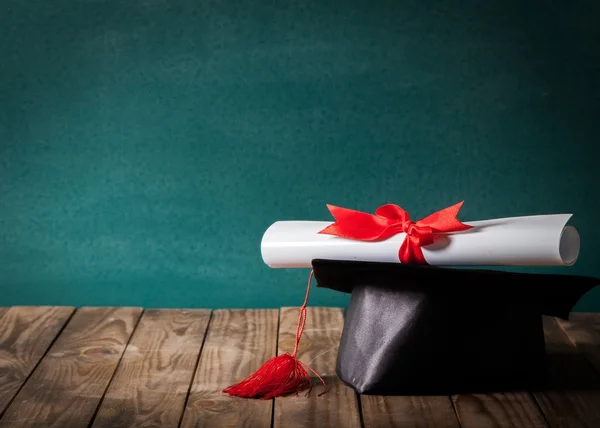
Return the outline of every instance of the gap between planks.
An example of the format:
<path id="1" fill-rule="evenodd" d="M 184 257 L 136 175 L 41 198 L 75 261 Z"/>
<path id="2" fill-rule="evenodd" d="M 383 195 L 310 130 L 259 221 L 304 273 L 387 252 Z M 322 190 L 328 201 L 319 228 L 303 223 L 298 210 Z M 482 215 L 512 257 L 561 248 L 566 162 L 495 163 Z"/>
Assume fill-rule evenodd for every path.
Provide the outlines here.
<path id="1" fill-rule="evenodd" d="M 335 370 L 338 348 L 344 321 L 343 310 L 339 308 L 319 307 L 308 307 L 304 332 L 299 345 L 297 357 L 322 376 L 327 384 L 328 391 L 319 397 L 324 388 L 321 382 L 313 376 L 313 388 L 308 395 L 302 393 L 297 396 L 280 397 L 276 398 L 273 424 L 275 428 L 314 427 L 361 427 L 358 403 L 358 398 L 355 392 L 339 380 Z M 280 311 L 278 354 L 292 352 L 294 348 L 299 311 L 298 307 L 283 307 Z"/>
<path id="2" fill-rule="evenodd" d="M 75 313 L 16 397 L 0 422 L 0 427 L 67 426 L 87 426 L 94 413 L 118 363 L 135 324 L 141 312 L 140 308 L 81 308 Z"/>
<path id="3" fill-rule="evenodd" d="M 250 375 L 268 359 L 275 355 L 277 342 L 278 311 L 269 309 L 227 310 L 214 311 L 197 367 L 181 424 L 182 427 L 255 427 L 270 426 L 272 420 L 273 400 L 260 400 L 231 397 L 221 392 L 224 388 L 240 381 Z"/>
<path id="4" fill-rule="evenodd" d="M 0 320 L 0 419 L 4 415 L 23 385 L 27 381 L 75 311 L 75 307 L 35 306 L 16 306 L 6 308 Z"/>
<path id="5" fill-rule="evenodd" d="M 113 427 L 146 426 L 177 427 L 179 424 L 209 322 L 211 311 L 206 309 L 149 309 L 144 312 L 133 334 L 112 380 L 105 393 L 91 427 Z"/>

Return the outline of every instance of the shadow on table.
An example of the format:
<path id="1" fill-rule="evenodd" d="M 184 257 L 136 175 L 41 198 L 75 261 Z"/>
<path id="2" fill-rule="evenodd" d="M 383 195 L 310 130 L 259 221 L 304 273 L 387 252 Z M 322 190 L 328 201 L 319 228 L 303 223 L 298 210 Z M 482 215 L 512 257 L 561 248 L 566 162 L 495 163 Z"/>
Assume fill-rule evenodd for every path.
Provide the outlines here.
<path id="1" fill-rule="evenodd" d="M 533 391 L 554 390 L 600 390 L 600 366 L 596 367 L 593 364 L 584 354 L 576 351 L 572 347 L 563 346 L 565 347 L 552 352 L 547 353 L 543 366 L 545 375 L 541 380 L 539 384 L 529 389 Z M 583 347 L 585 353 L 600 355 L 600 345 Z"/>
<path id="2" fill-rule="evenodd" d="M 570 347 L 565 346 L 546 354 L 545 358 L 526 372 L 489 372 L 483 373 L 479 376 L 453 372 L 449 369 L 447 375 L 439 375 L 440 371 L 435 370 L 435 376 L 423 376 L 419 379 L 400 379 L 392 386 L 393 390 L 376 390 L 371 395 L 441 395 L 494 393 L 528 391 L 532 392 L 582 390 L 587 391 L 600 391 L 600 366 L 597 370 L 587 358 Z M 600 354 L 600 346 L 585 348 L 585 352 Z"/>

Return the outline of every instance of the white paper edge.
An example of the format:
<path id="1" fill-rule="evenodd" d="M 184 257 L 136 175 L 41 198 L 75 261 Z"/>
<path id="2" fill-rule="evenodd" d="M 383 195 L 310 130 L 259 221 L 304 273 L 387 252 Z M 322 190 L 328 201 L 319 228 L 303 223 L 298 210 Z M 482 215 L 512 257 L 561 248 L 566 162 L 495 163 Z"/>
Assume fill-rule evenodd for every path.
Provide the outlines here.
<path id="1" fill-rule="evenodd" d="M 573 266 L 579 257 L 580 238 L 576 228 L 566 225 L 573 214 L 553 214 L 546 215 L 515 217 L 478 221 L 463 222 L 475 227 L 468 231 L 449 234 L 440 238 L 437 242 L 427 247 L 423 247 L 423 254 L 429 264 L 443 266 L 472 266 L 476 265 L 517 266 Z M 383 262 L 398 262 L 397 251 L 404 238 L 403 232 L 381 242 L 367 242 L 345 239 L 329 235 L 321 235 L 316 233 L 332 223 L 320 221 L 279 221 L 272 224 L 265 232 L 261 241 L 261 252 L 264 263 L 273 268 L 311 268 L 311 260 L 318 258 L 326 259 Z"/>

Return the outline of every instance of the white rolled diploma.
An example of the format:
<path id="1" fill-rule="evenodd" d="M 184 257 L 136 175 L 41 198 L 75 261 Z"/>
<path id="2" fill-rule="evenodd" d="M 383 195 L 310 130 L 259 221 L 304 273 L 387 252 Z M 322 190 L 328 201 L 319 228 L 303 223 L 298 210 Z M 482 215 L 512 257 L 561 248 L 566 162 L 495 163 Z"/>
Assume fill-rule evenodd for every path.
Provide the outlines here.
<path id="1" fill-rule="evenodd" d="M 579 256 L 580 238 L 575 227 L 566 225 L 572 214 L 527 216 L 467 222 L 462 222 L 474 227 L 466 231 L 437 235 L 435 243 L 422 247 L 424 258 L 429 265 L 444 266 L 472 266 L 476 265 L 501 266 L 572 266 Z M 261 243 L 261 252 L 264 263 L 273 268 L 312 268 L 311 261 L 317 259 L 400 263 L 398 252 L 406 233 L 400 233 L 382 241 L 361 241 L 317 233 L 333 223 L 318 221 L 277 221 L 265 231 Z"/>

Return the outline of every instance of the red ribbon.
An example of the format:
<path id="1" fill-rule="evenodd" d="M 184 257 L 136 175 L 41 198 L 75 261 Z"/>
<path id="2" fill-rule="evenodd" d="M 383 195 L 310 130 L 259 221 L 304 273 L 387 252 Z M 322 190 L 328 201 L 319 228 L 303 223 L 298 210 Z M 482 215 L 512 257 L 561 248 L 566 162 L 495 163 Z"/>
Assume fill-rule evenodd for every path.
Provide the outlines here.
<path id="1" fill-rule="evenodd" d="M 375 215 L 354 210 L 326 205 L 336 221 L 318 233 L 323 234 L 329 234 L 344 238 L 367 241 L 373 241 L 384 240 L 396 234 L 404 232 L 406 236 L 399 250 L 399 258 L 402 263 L 408 263 L 427 264 L 421 247 L 432 244 L 436 234 L 469 230 L 472 226 L 461 223 L 456 217 L 464 201 L 436 212 L 416 222 L 410 220 L 409 214 L 399 206 L 392 204 L 383 205 L 377 209 Z"/>

